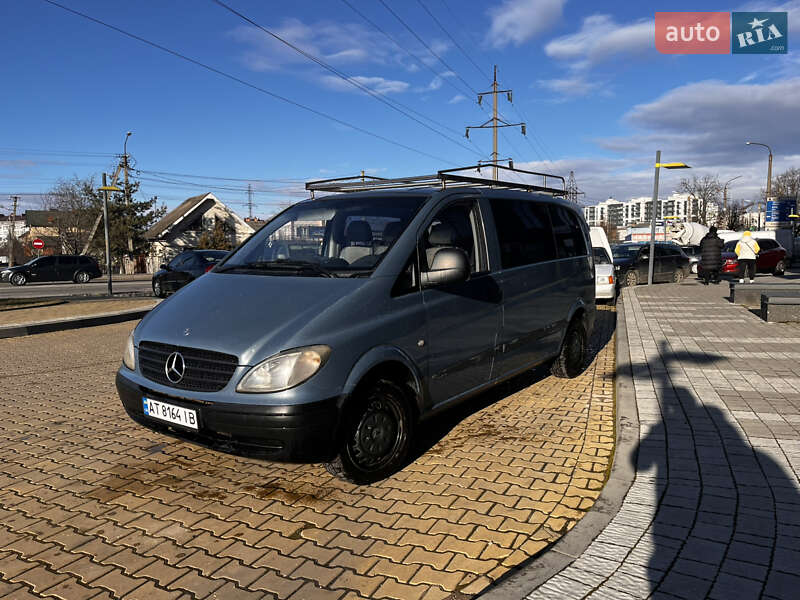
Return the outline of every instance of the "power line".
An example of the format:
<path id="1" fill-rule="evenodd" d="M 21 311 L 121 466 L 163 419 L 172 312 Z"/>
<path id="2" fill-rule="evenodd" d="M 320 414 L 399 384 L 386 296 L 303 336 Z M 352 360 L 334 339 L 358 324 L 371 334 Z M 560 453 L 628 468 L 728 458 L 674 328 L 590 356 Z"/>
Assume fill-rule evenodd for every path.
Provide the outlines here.
<path id="1" fill-rule="evenodd" d="M 155 48 L 221 76 L 267 95 L 273 98 L 334 122 L 393 145 L 447 164 L 457 165 L 449 160 L 436 156 L 373 132 L 323 112 L 251 83 L 247 81 L 173 50 L 86 14 L 58 3 L 53 0 L 42 0 L 49 4 L 124 35 L 130 38 Z"/>
<path id="2" fill-rule="evenodd" d="M 435 16 L 421 0 L 417 0 L 420 5 L 423 9 L 439 27 L 450 39 L 458 49 L 476 69 L 481 75 L 487 79 L 491 78 L 471 57 Z"/>
<path id="3" fill-rule="evenodd" d="M 147 174 L 186 177 L 201 179 L 206 179 L 226 181 L 253 182 L 276 183 L 303 183 L 309 178 L 301 179 L 293 179 L 289 178 L 277 179 L 269 179 L 245 177 L 227 177 L 203 175 L 197 175 L 181 173 L 160 171 L 156 171 L 137 169 L 136 172 Z"/>
<path id="4" fill-rule="evenodd" d="M 296 52 L 337 76 L 344 81 L 362 91 L 385 105 L 451 142 L 471 152 L 475 152 L 474 149 L 447 135 L 414 117 L 406 111 L 410 111 L 431 122 L 445 129 L 451 129 L 447 126 L 394 99 L 390 99 L 385 95 L 362 84 L 352 77 L 341 71 L 312 54 L 300 48 L 284 38 L 261 25 L 245 15 L 229 6 L 220 0 L 211 0 L 218 5 L 287 46 Z"/>
<path id="5" fill-rule="evenodd" d="M 449 71 L 456 75 L 457 78 L 474 94 L 478 93 L 475 89 L 458 74 L 456 70 L 451 67 L 413 30 L 403 19 L 388 6 L 384 0 L 379 0 L 380 3 L 421 43 L 428 51 L 434 57 Z"/>

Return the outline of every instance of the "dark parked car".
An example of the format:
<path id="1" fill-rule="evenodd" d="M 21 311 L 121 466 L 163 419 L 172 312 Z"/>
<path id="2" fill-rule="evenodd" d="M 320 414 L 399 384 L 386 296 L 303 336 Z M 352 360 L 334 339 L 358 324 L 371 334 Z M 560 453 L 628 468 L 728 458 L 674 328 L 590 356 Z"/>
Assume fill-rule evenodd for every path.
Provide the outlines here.
<path id="1" fill-rule="evenodd" d="M 646 242 L 637 243 L 633 242 L 616 245 L 612 247 L 613 259 L 619 285 L 633 286 L 648 280 L 650 243 Z M 655 254 L 653 282 L 671 282 L 680 283 L 690 273 L 690 263 L 689 259 L 679 246 L 673 243 L 657 242 L 655 246 Z"/>
<path id="2" fill-rule="evenodd" d="M 756 260 L 756 271 L 770 273 L 779 276 L 784 275 L 787 261 L 786 257 L 787 251 L 776 240 L 768 238 L 754 240 L 759 244 L 760 251 Z M 724 244 L 722 254 L 722 273 L 725 274 L 738 276 L 740 272 L 740 267 L 735 250 L 738 240 L 730 240 Z M 698 277 L 702 277 L 702 268 L 698 267 Z"/>
<path id="3" fill-rule="evenodd" d="M 153 275 L 152 286 L 154 295 L 163 298 L 168 294 L 174 292 L 210 270 L 223 258 L 227 255 L 229 251 L 219 250 L 186 250 L 175 257 L 167 264 L 162 264 L 159 270 Z"/>
<path id="4" fill-rule="evenodd" d="M 25 264 L 7 268 L 0 273 L 0 280 L 11 283 L 12 285 L 21 286 L 29 282 L 44 282 L 67 281 L 78 283 L 88 283 L 91 279 L 101 277 L 101 271 L 95 259 L 89 256 L 81 255 L 53 255 L 34 258 Z"/>

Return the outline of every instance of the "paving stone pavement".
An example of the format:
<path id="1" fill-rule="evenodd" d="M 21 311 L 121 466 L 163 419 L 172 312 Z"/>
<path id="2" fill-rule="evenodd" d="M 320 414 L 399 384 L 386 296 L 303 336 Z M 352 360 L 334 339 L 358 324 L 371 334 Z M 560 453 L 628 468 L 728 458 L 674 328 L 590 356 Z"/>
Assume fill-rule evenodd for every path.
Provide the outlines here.
<path id="1" fill-rule="evenodd" d="M 470 597 L 568 532 L 595 502 L 605 481 L 613 450 L 614 352 L 614 310 L 607 307 L 600 312 L 592 345 L 596 355 L 584 374 L 574 380 L 558 380 L 538 370 L 437 419 L 425 427 L 421 455 L 399 473 L 378 484 L 356 487 L 330 477 L 321 466 L 280 464 L 243 459 L 183 443 L 139 427 L 126 417 L 112 384 L 131 323 L 0 340 L 0 589 L 0 598 L 56 597 L 63 598 L 288 598 L 295 600 L 376 598 L 461 600 Z"/>
<path id="2" fill-rule="evenodd" d="M 623 303 L 640 431 L 635 479 L 618 513 L 576 561 L 527 596 L 529 600 L 576 598 L 796 599 L 800 597 L 800 375 L 800 325 L 766 323 L 745 308 L 728 303 L 721 287 L 687 283 L 626 289 Z"/>

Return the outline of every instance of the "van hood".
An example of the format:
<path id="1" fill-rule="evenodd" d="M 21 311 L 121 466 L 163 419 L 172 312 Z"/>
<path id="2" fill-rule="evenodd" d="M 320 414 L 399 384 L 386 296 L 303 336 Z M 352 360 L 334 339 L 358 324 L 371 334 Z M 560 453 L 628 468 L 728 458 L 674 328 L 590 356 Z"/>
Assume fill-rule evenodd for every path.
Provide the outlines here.
<path id="1" fill-rule="evenodd" d="M 367 278 L 335 278 L 216 273 L 211 272 L 195 280 L 161 303 L 145 317 L 136 331 L 135 342 L 137 346 L 143 340 L 210 350 L 237 355 L 241 365 L 251 365 L 279 351 L 305 344 L 324 343 L 324 340 L 302 340 L 302 330 L 366 283 Z"/>

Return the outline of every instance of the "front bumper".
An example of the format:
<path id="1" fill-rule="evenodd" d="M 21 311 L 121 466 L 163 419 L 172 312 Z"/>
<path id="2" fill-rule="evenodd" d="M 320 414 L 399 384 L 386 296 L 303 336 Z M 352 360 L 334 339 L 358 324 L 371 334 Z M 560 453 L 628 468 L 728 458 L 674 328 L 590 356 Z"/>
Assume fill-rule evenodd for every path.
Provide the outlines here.
<path id="1" fill-rule="evenodd" d="M 116 378 L 117 390 L 125 410 L 134 421 L 152 430 L 213 449 L 239 455 L 278 461 L 313 463 L 330 461 L 336 456 L 338 449 L 338 434 L 339 412 L 336 398 L 311 403 L 275 406 L 223 403 L 196 400 L 182 396 L 165 395 L 138 384 L 118 372 Z M 197 411 L 199 427 L 197 431 L 157 420 L 144 415 L 142 397 L 152 398 Z M 183 394 L 183 390 L 175 390 L 176 394 Z"/>

